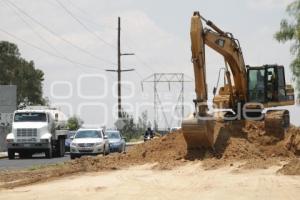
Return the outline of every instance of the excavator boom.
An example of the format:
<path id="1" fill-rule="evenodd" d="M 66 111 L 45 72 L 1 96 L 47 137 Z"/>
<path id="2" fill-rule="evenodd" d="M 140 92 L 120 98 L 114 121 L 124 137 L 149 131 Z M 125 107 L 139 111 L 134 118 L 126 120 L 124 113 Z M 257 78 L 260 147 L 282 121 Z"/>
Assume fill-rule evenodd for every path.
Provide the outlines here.
<path id="1" fill-rule="evenodd" d="M 206 45 L 213 49 L 224 57 L 225 62 L 227 62 L 233 74 L 235 90 L 231 84 L 231 93 L 229 99 L 232 101 L 231 106 L 233 105 L 233 101 L 237 102 L 240 101 L 246 101 L 247 89 L 246 74 L 247 76 L 244 61 L 240 47 L 236 40 L 229 34 L 223 31 L 210 21 L 207 20 L 202 17 L 199 12 L 195 12 L 191 20 L 191 30 L 190 32 L 191 42 L 192 60 L 194 68 L 195 82 L 196 98 L 194 102 L 196 110 L 194 114 L 187 119 L 183 120 L 182 125 L 183 134 L 187 143 L 189 148 L 200 147 L 204 147 L 206 148 L 211 147 L 213 148 L 218 138 L 223 125 L 222 122 L 215 119 L 207 113 L 208 109 L 207 104 L 208 97 L 206 77 L 205 52 L 205 45 Z M 202 22 L 203 21 L 214 30 L 204 29 Z M 230 73 L 227 80 L 230 82 Z M 228 68 L 227 71 L 229 73 Z"/>

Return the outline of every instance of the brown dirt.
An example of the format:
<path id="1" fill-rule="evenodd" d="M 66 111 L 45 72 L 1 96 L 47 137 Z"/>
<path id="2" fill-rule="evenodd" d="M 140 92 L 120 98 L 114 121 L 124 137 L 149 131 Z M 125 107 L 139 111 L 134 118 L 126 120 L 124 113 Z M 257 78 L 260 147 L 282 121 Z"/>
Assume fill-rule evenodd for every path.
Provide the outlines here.
<path id="1" fill-rule="evenodd" d="M 249 169 L 256 168 L 266 168 L 272 165 L 276 165 L 281 161 L 288 161 L 295 158 L 294 152 L 290 147 L 291 135 L 300 135 L 300 128 L 291 127 L 286 134 L 286 139 L 281 141 L 269 136 L 265 136 L 263 130 L 263 123 L 259 122 L 248 122 L 243 130 L 232 130 L 232 135 L 227 142 L 221 157 L 217 159 L 212 152 L 201 149 L 196 149 L 187 151 L 187 147 L 182 133 L 178 131 L 142 144 L 137 145 L 133 147 L 125 154 L 116 154 L 107 156 L 85 157 L 67 162 L 63 165 L 57 165 L 40 168 L 35 170 L 0 172 L 0 187 L 5 188 L 14 187 L 31 183 L 48 180 L 54 178 L 81 172 L 112 170 L 129 167 L 135 165 L 140 165 L 148 163 L 156 163 L 154 169 L 172 169 L 173 167 L 182 165 L 188 162 L 200 160 L 205 169 L 214 169 L 226 165 L 232 165 L 237 162 L 241 161 L 246 162 L 242 167 Z"/>
<path id="2" fill-rule="evenodd" d="M 294 158 L 296 159 L 291 160 L 288 164 L 285 164 L 282 168 L 277 171 L 278 173 L 286 175 L 300 175 L 300 159 Z"/>

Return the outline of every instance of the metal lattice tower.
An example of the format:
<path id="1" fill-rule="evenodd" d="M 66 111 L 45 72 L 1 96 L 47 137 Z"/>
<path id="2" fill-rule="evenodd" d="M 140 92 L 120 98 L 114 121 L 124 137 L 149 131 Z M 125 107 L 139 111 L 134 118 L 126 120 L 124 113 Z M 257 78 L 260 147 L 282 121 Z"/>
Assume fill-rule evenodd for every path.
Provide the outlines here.
<path id="1" fill-rule="evenodd" d="M 176 106 L 176 110 L 180 110 L 180 114 L 182 119 L 184 116 L 184 83 L 187 82 L 192 82 L 189 80 L 185 79 L 185 77 L 184 73 L 155 73 L 151 75 L 142 80 L 142 91 L 143 89 L 143 84 L 146 83 L 153 83 L 154 89 L 153 87 L 154 95 L 154 117 L 153 122 L 155 123 L 153 124 L 158 123 L 159 106 L 161 106 L 162 114 L 164 118 L 165 123 L 168 129 L 169 127 L 170 129 L 170 124 L 165 112 L 164 112 L 160 98 L 159 92 L 158 91 L 158 87 L 159 83 L 167 83 L 169 87 L 169 90 L 171 90 L 171 84 L 178 83 L 180 83 L 180 87 L 179 94 L 177 100 Z"/>

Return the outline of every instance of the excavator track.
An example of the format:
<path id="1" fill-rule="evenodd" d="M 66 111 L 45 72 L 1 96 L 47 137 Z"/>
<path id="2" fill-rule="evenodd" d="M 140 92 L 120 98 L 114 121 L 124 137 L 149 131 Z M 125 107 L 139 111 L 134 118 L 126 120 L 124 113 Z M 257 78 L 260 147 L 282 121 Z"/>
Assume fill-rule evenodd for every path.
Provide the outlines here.
<path id="1" fill-rule="evenodd" d="M 266 112 L 265 117 L 264 123 L 265 125 L 265 134 L 277 137 L 279 139 L 284 139 L 285 134 L 285 130 L 289 127 L 290 123 L 290 119 L 289 112 L 288 110 L 270 110 Z"/>

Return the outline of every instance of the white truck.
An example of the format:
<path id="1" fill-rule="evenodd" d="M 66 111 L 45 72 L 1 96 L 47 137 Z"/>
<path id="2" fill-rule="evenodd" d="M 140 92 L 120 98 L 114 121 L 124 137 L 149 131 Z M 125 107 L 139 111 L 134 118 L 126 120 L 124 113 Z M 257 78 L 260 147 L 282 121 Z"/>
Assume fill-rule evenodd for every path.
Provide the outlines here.
<path id="1" fill-rule="evenodd" d="M 67 127 L 67 119 L 65 115 L 59 110 L 55 108 L 43 107 L 31 106 L 33 107 L 27 107 L 22 110 L 18 110 L 14 112 L 12 127 L 12 132 L 8 134 L 6 138 L 8 154 L 9 159 L 15 159 L 15 153 L 19 153 L 19 158 L 31 157 L 35 153 L 45 153 L 46 158 L 51 158 L 54 156 L 63 157 L 65 153 L 65 141 L 68 132 Z"/>

